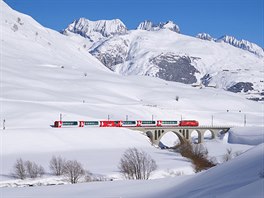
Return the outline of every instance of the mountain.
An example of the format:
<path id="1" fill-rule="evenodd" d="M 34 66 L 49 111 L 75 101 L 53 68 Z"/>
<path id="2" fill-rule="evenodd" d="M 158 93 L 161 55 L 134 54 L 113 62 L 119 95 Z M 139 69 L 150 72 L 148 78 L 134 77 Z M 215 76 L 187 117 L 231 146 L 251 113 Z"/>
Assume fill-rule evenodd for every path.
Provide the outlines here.
<path id="1" fill-rule="evenodd" d="M 163 29 L 168 29 L 175 32 L 180 33 L 180 29 L 178 25 L 173 22 L 174 21 L 161 22 L 158 24 L 154 24 L 150 21 L 146 20 L 142 22 L 138 25 L 137 29 L 139 30 L 156 31 Z"/>
<path id="2" fill-rule="evenodd" d="M 87 19 L 83 18 L 79 18 L 81 19 L 76 20 L 72 23 L 64 30 L 63 29 L 62 33 L 67 35 L 69 32 L 73 33 L 78 34 L 88 39 L 93 42 L 118 34 L 125 34 L 127 31 L 127 29 L 123 22 L 118 19 L 110 20 L 105 20 L 91 21 Z"/>
<path id="3" fill-rule="evenodd" d="M 170 21 L 164 23 L 154 24 L 150 21 L 144 21 L 140 23 L 136 30 L 132 30 L 128 31 L 120 21 L 115 23 L 112 27 L 113 31 L 102 32 L 102 28 L 96 29 L 83 27 L 93 27 L 88 19 L 80 19 L 80 22 L 76 21 L 67 28 L 64 32 L 71 32 L 70 37 L 81 44 L 86 46 L 89 52 L 111 70 L 122 75 L 143 75 L 157 77 L 169 81 L 173 81 L 188 84 L 194 84 L 194 86 L 207 86 L 224 89 L 228 91 L 239 93 L 245 93 L 247 98 L 255 100 L 264 100 L 264 85 L 262 76 L 264 72 L 262 67 L 264 62 L 264 56 L 263 49 L 256 45 L 245 40 L 239 41 L 232 37 L 227 36 L 217 39 L 212 38 L 209 34 L 201 33 L 194 37 L 178 34 L 181 30 L 174 22 Z M 89 45 L 85 44 L 85 40 L 91 41 Z M 76 37 L 82 35 L 82 39 Z M 95 36 L 100 32 L 100 36 Z"/>
<path id="4" fill-rule="evenodd" d="M 214 42 L 210 42 L 181 34 L 177 34 L 172 31 L 164 29 L 159 31 L 151 31 L 133 30 L 124 35 L 120 35 L 110 38 L 103 42 L 99 42 L 90 48 L 90 53 L 98 59 L 111 70 L 123 75 L 144 75 L 158 77 L 165 80 L 179 82 L 187 84 L 193 84 L 205 86 L 211 86 L 224 89 L 229 91 L 247 93 L 248 98 L 252 97 L 256 100 L 261 99 L 264 91 L 263 75 L 264 71 L 263 68 L 264 58 L 224 43 Z M 208 35 L 200 35 L 205 37 L 210 38 Z"/>

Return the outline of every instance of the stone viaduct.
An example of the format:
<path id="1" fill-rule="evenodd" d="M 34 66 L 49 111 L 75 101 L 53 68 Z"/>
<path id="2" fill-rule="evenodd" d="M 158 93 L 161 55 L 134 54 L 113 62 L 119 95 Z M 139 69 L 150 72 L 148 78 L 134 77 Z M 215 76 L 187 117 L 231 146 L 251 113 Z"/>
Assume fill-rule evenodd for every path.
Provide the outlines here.
<path id="1" fill-rule="evenodd" d="M 191 133 L 195 130 L 198 134 L 198 143 L 202 143 L 204 140 L 204 135 L 207 130 L 211 133 L 212 140 L 213 139 L 221 133 L 225 133 L 232 127 L 224 126 L 200 126 L 194 127 L 178 126 L 176 127 L 131 127 L 128 129 L 134 130 L 141 131 L 145 133 L 150 138 L 151 142 L 155 145 L 159 145 L 159 143 L 164 134 L 168 132 L 172 132 L 177 135 L 179 139 L 182 143 L 187 140 L 191 140 Z"/>

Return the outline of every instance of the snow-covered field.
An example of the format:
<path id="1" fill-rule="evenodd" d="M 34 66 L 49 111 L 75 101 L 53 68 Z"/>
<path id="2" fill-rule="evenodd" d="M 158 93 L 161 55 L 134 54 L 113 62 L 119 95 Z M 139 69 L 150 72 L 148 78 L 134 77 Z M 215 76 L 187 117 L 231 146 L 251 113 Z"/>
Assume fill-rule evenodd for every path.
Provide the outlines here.
<path id="1" fill-rule="evenodd" d="M 263 178 L 258 177 L 263 168 L 263 134 L 264 120 L 263 111 L 263 104 L 247 100 L 243 97 L 223 90 L 208 88 L 200 89 L 178 83 L 168 82 L 150 77 L 128 76 L 120 76 L 109 71 L 97 60 L 78 44 L 67 37 L 49 29 L 44 28 L 30 17 L 17 12 L 8 7 L 4 2 L 0 0 L 1 16 L 1 73 L 0 106 L 1 110 L 0 129 L 1 146 L 0 193 L 1 197 L 112 197 L 215 197 L 238 197 L 242 195 L 249 197 L 263 197 Z M 63 128 L 59 129 L 50 127 L 54 121 L 59 119 L 59 114 L 63 114 L 63 120 L 102 120 L 108 118 L 116 120 L 125 119 L 127 115 L 130 120 L 143 119 L 186 119 L 196 119 L 203 125 L 229 125 L 236 126 L 229 135 L 212 140 L 206 140 L 204 145 L 208 148 L 210 157 L 214 157 L 220 162 L 227 149 L 232 148 L 233 152 L 239 152 L 243 154 L 226 163 L 196 175 L 193 170 L 190 162 L 179 154 L 153 147 L 147 137 L 142 133 L 120 128 Z M 134 147 L 146 152 L 156 161 L 158 168 L 151 176 L 149 181 L 128 181 L 123 179 L 118 170 L 120 158 L 125 150 Z M 67 159 L 80 161 L 86 170 L 112 181 L 83 183 L 74 185 L 67 184 L 64 180 L 50 175 L 49 161 L 53 155 L 59 155 Z M 34 161 L 45 168 L 46 174 L 40 179 L 20 181 L 10 177 L 15 161 L 19 158 Z M 164 145 L 172 145 L 177 139 L 176 135 L 168 133 L 161 140 Z M 9 187 L 30 185 L 40 185 L 66 184 L 66 185 L 14 188 Z M 246 114 L 246 129 L 244 126 Z M 174 100 L 177 95 L 179 100 Z"/>

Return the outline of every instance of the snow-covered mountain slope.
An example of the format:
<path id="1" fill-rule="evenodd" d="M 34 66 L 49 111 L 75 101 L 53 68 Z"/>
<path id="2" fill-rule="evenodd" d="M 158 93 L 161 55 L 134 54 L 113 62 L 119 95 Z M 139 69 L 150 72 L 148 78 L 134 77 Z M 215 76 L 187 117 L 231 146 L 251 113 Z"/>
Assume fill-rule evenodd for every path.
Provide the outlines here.
<path id="1" fill-rule="evenodd" d="M 113 35 L 119 34 L 123 34 L 127 32 L 127 29 L 123 22 L 118 19 L 110 20 L 105 20 L 91 21 L 87 19 L 83 18 L 79 18 L 81 19 L 76 20 L 72 23 L 64 30 L 61 32 L 66 35 L 73 33 L 78 34 L 88 39 L 92 42 L 95 42 L 99 40 L 104 39 Z"/>
<path id="2" fill-rule="evenodd" d="M 137 29 L 139 30 L 156 31 L 163 29 L 168 29 L 175 32 L 180 33 L 180 29 L 178 25 L 173 22 L 174 21 L 161 22 L 158 24 L 154 24 L 150 21 L 146 20 L 142 22 L 138 25 Z"/>
<path id="3" fill-rule="evenodd" d="M 205 86 L 212 86 L 235 92 L 252 92 L 251 97 L 261 98 L 264 91 L 263 71 L 264 58 L 248 52 L 223 43 L 211 42 L 175 33 L 169 30 L 149 31 L 136 30 L 131 31 L 127 34 L 113 37 L 103 42 L 93 46 L 90 51 L 97 58 L 105 65 L 112 70 L 123 75 L 140 75 L 155 76 L 166 80 L 180 82 L 188 84 L 202 84 Z"/>
<path id="4" fill-rule="evenodd" d="M 103 119 L 110 115 L 111 119 L 121 119 L 128 115 L 133 119 L 150 119 L 153 114 L 155 119 L 179 119 L 181 115 L 186 119 L 199 119 L 202 125 L 212 122 L 208 118 L 213 113 L 218 115 L 215 121 L 220 123 L 241 124 L 241 117 L 236 111 L 248 112 L 249 123 L 261 124 L 260 120 L 256 119 L 260 114 L 255 114 L 261 110 L 260 106 L 249 101 L 245 101 L 239 96 L 221 90 L 199 89 L 173 82 L 166 82 L 157 78 L 134 76 L 122 76 L 112 73 L 94 57 L 90 55 L 82 45 L 55 31 L 43 27 L 30 17 L 14 11 L 1 1 L 3 14 L 1 21 L 2 36 L 1 45 L 1 56 L 2 60 L 1 71 L 1 89 L 2 119 L 6 119 L 6 127 L 49 127 L 60 113 L 65 114 L 63 119 Z M 114 36 L 108 43 L 116 39 L 117 44 L 128 48 L 119 48 L 127 53 L 125 66 L 131 62 L 131 68 L 126 71 L 134 74 L 143 70 L 136 67 L 144 66 L 149 72 L 155 67 L 150 67 L 145 60 L 152 58 L 152 62 L 159 60 L 153 57 L 161 56 L 158 48 L 155 53 L 149 52 L 149 48 L 153 49 L 153 41 L 160 39 L 160 34 L 174 38 L 175 34 L 186 39 L 189 38 L 168 30 L 153 32 L 138 30 L 122 36 Z M 226 109 L 235 110 L 228 115 L 233 113 L 238 116 L 233 120 L 228 119 L 225 114 Z M 127 73 L 118 65 L 114 69 L 120 73 Z M 159 47 L 166 49 L 169 45 L 169 41 Z M 140 60 L 143 64 L 133 63 L 134 58 Z M 141 49 L 141 53 L 133 53 L 133 50 Z M 206 98 L 207 103 L 199 103 Z M 187 57 L 183 61 L 189 60 L 187 55 L 182 55 Z M 199 39 L 198 42 L 206 42 Z M 178 102 L 174 99 L 178 96 Z M 151 36 L 151 40 L 146 39 Z M 214 103 L 218 103 L 217 108 Z M 101 45 L 102 50 L 104 45 Z"/>

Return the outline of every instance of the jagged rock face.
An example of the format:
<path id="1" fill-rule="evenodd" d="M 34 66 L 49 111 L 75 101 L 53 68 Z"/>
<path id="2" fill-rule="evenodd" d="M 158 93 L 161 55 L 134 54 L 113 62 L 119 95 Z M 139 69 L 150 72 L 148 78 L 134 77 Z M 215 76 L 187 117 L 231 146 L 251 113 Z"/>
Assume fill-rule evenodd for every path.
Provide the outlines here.
<path id="1" fill-rule="evenodd" d="M 158 24 L 154 24 L 150 21 L 147 20 L 143 22 L 139 24 L 140 25 L 136 28 L 138 29 L 150 31 L 157 31 L 161 29 L 168 29 L 175 32 L 180 33 L 180 29 L 178 25 L 176 25 L 173 21 L 161 22 Z"/>
<path id="2" fill-rule="evenodd" d="M 165 80 L 179 82 L 187 84 L 197 83 L 197 80 L 194 73 L 199 72 L 191 63 L 192 63 L 191 57 L 186 56 L 182 56 L 176 55 L 172 53 L 168 53 L 166 54 L 162 54 L 149 61 L 153 64 L 159 67 L 159 72 L 155 75 L 160 78 Z"/>
<path id="3" fill-rule="evenodd" d="M 118 64 L 123 63 L 126 59 L 128 51 L 129 45 L 129 41 L 125 39 L 119 38 L 116 39 L 112 38 L 116 41 L 110 42 L 104 42 L 107 43 L 106 46 L 103 44 L 96 47 L 90 51 L 90 53 L 103 63 L 103 64 L 111 70 L 114 71 L 114 66 Z"/>
<path id="4" fill-rule="evenodd" d="M 205 33 L 200 33 L 196 35 L 196 38 L 201 38 L 199 39 L 205 40 L 212 41 L 213 39 L 209 34 Z"/>
<path id="5" fill-rule="evenodd" d="M 264 52 L 262 48 L 255 44 L 248 41 L 241 39 L 243 40 L 238 40 L 234 37 L 225 35 L 216 40 L 216 42 L 224 42 L 234 46 L 235 47 L 242 48 L 240 49 L 246 50 L 259 56 L 264 57 Z"/>
<path id="6" fill-rule="evenodd" d="M 143 22 L 141 22 L 137 28 L 138 29 L 145 30 L 149 31 L 154 30 L 155 25 L 150 21 L 146 20 Z"/>
<path id="7" fill-rule="evenodd" d="M 128 31 L 127 30 L 126 26 L 118 19 L 110 20 L 105 20 L 91 21 L 87 19 L 83 18 L 79 18 L 81 19 L 76 20 L 66 28 L 62 33 L 67 34 L 67 31 L 78 34 L 86 38 L 88 38 L 92 41 L 95 41 L 102 38 L 103 37 L 107 37 L 118 34 L 124 34 Z"/>
<path id="8" fill-rule="evenodd" d="M 244 91 L 242 92 L 247 92 L 251 90 L 255 90 L 253 88 L 253 83 L 249 82 L 239 82 L 234 85 L 228 88 L 227 90 L 235 93 L 241 92 Z"/>

